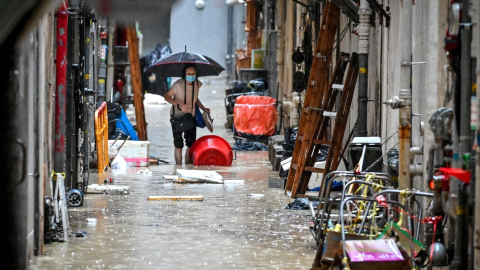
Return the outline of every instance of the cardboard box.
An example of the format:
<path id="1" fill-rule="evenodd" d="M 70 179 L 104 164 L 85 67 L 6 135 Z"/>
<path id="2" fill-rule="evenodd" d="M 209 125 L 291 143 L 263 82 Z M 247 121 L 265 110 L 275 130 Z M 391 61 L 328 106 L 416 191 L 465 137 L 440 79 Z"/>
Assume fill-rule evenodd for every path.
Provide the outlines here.
<path id="1" fill-rule="evenodd" d="M 150 154 L 149 148 L 150 148 L 150 141 L 137 141 L 129 140 L 124 143 L 119 152 L 118 155 L 122 156 L 127 162 L 130 167 L 145 167 L 149 166 Z M 108 140 L 109 148 L 118 148 L 125 141 L 119 140 L 112 146 L 113 140 Z"/>

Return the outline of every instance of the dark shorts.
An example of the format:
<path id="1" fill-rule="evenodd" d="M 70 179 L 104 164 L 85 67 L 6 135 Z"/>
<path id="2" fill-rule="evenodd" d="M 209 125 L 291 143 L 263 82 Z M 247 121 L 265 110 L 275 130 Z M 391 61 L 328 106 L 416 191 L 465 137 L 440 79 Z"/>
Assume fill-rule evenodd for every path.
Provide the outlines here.
<path id="1" fill-rule="evenodd" d="M 175 148 L 183 148 L 184 146 L 184 141 L 185 139 L 185 144 L 187 147 L 191 147 L 196 140 L 196 127 L 195 125 L 192 129 L 186 132 L 173 132 L 174 144 Z"/>

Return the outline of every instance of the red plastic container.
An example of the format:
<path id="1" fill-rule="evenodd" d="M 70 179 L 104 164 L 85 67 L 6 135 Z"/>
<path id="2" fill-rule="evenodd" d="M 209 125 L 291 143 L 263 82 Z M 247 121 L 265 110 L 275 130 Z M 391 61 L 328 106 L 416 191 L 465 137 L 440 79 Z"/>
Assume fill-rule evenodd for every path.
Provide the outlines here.
<path id="1" fill-rule="evenodd" d="M 190 149 L 189 153 L 195 166 L 231 166 L 233 159 L 233 151 L 229 143 L 221 137 L 214 135 L 208 135 L 197 139 Z"/>
<path id="2" fill-rule="evenodd" d="M 264 96 L 240 96 L 235 99 L 234 116 L 234 126 L 236 131 L 238 132 L 255 135 L 263 135 L 270 136 L 275 134 L 277 123 L 277 119 L 276 100 L 270 97 Z"/>

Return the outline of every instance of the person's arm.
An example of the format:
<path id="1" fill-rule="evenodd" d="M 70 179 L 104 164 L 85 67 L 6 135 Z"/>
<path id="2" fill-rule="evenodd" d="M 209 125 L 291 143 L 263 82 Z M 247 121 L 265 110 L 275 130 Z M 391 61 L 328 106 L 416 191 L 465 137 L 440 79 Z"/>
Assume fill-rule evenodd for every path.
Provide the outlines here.
<path id="1" fill-rule="evenodd" d="M 206 112 L 208 113 L 206 114 L 210 114 L 210 109 L 205 107 L 199 99 L 197 97 L 197 101 L 196 103 L 199 107 L 201 109 Z"/>
<path id="2" fill-rule="evenodd" d="M 174 90 L 175 89 L 171 88 L 164 97 L 165 101 L 166 101 L 174 106 L 178 107 L 176 108 L 180 107 L 180 110 L 184 112 L 188 112 L 188 110 L 186 104 L 180 103 L 175 100 L 172 98 L 174 95 Z"/>

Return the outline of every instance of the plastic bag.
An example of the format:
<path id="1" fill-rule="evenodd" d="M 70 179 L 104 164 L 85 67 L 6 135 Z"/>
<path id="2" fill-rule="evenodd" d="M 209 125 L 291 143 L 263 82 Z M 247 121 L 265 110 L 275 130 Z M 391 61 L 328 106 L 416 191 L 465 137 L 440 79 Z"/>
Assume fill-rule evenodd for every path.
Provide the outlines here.
<path id="1" fill-rule="evenodd" d="M 237 132 L 256 135 L 274 135 L 276 131 L 277 119 L 278 118 L 276 106 L 276 100 L 270 97 L 262 96 L 240 96 L 236 98 L 236 102 L 234 110 L 234 127 Z"/>
<path id="2" fill-rule="evenodd" d="M 113 161 L 112 162 L 112 169 L 121 170 L 127 170 L 128 166 L 128 164 L 125 160 L 121 155 L 117 155 Z"/>

